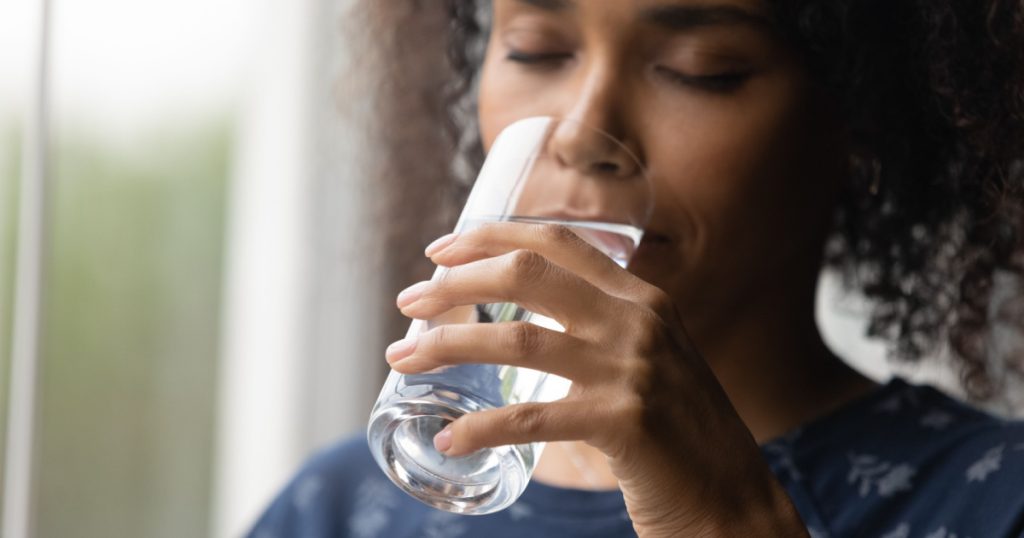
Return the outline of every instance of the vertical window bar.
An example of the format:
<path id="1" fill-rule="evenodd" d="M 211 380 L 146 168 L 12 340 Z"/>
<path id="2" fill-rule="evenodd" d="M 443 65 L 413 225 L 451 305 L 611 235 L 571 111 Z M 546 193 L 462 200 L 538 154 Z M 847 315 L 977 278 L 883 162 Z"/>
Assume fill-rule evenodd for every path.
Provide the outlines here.
<path id="1" fill-rule="evenodd" d="M 34 54 L 35 68 L 29 100 L 25 116 L 21 182 L 18 207 L 18 220 L 10 383 L 6 445 L 2 536 L 6 538 L 27 538 L 32 534 L 34 465 L 33 456 L 36 434 L 38 369 L 40 354 L 43 287 L 47 233 L 49 192 L 48 164 L 49 116 L 49 64 L 50 0 L 39 0 L 37 8 L 38 33 Z"/>

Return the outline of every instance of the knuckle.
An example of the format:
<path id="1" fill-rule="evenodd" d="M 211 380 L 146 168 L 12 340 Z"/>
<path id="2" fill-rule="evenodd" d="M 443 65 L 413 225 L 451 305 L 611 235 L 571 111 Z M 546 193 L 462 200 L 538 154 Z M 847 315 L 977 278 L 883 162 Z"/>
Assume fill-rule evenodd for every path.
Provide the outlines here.
<path id="1" fill-rule="evenodd" d="M 569 227 L 559 224 L 548 223 L 541 225 L 539 232 L 542 240 L 563 244 L 570 243 L 574 243 L 580 239 Z"/>
<path id="2" fill-rule="evenodd" d="M 630 336 L 623 342 L 625 347 L 620 349 L 623 357 L 618 363 L 619 372 L 617 378 L 623 382 L 628 393 L 643 396 L 651 394 L 663 373 L 663 362 L 671 347 L 670 337 L 667 333 L 667 326 L 661 318 L 648 310 L 642 309 L 630 331 Z"/>
<path id="3" fill-rule="evenodd" d="M 426 291 L 435 293 L 442 292 L 447 289 L 452 281 L 457 278 L 460 271 L 459 267 L 453 267 L 441 271 L 433 280 L 433 285 Z"/>
<path id="4" fill-rule="evenodd" d="M 452 337 L 452 327 L 449 325 L 440 325 L 433 328 L 428 331 L 428 338 L 426 338 L 426 343 L 427 351 L 442 349 L 450 344 Z"/>
<path id="5" fill-rule="evenodd" d="M 653 388 L 657 381 L 656 376 L 656 370 L 653 366 L 650 361 L 641 357 L 635 357 L 623 361 L 623 371 L 621 379 L 625 382 L 627 389 L 627 393 L 641 400 L 647 395 L 651 393 Z"/>
<path id="6" fill-rule="evenodd" d="M 508 223 L 492 221 L 486 221 L 481 223 L 473 229 L 465 233 L 465 235 L 470 235 L 483 238 L 501 234 L 507 225 Z"/>
<path id="7" fill-rule="evenodd" d="M 517 356 L 524 357 L 528 357 L 537 353 L 542 346 L 542 337 L 538 328 L 530 323 L 524 322 L 517 322 L 509 326 L 509 343 L 510 347 Z"/>
<path id="8" fill-rule="evenodd" d="M 641 421 L 645 415 L 647 407 L 642 397 L 637 394 L 633 394 L 621 399 L 616 407 L 617 414 L 629 424 L 634 424 Z"/>
<path id="9" fill-rule="evenodd" d="M 609 423 L 619 424 L 621 429 L 616 433 L 630 435 L 635 432 L 622 430 L 637 430 L 637 432 L 644 429 L 644 424 L 648 421 L 649 407 L 642 398 L 636 395 L 625 395 L 627 396 L 616 397 L 612 403 L 607 407 Z"/>
<path id="10" fill-rule="evenodd" d="M 662 352 L 665 344 L 664 323 L 661 317 L 649 310 L 640 313 L 638 322 L 634 326 L 633 331 L 632 345 L 629 350 L 632 356 L 638 359 L 652 358 Z"/>
<path id="11" fill-rule="evenodd" d="M 669 295 L 659 288 L 649 285 L 643 293 L 642 303 L 650 310 L 663 319 L 668 319 L 675 314 L 675 304 Z"/>
<path id="12" fill-rule="evenodd" d="M 460 234 L 459 241 L 464 248 L 472 247 L 474 248 L 483 246 L 502 236 L 503 223 L 490 221 L 486 221 L 471 229 Z"/>
<path id="13" fill-rule="evenodd" d="M 540 255 L 530 250 L 522 249 L 515 251 L 510 255 L 507 268 L 513 281 L 524 283 L 530 283 L 535 281 L 541 277 L 547 269 L 547 261 Z"/>
<path id="14" fill-rule="evenodd" d="M 536 404 L 520 404 L 508 408 L 509 410 L 507 418 L 508 427 L 513 431 L 526 437 L 534 436 L 540 432 L 545 422 L 544 406 Z"/>
<path id="15" fill-rule="evenodd" d="M 474 445 L 478 444 L 481 436 L 481 431 L 486 421 L 477 413 L 469 413 L 455 421 L 453 428 L 458 437 L 465 443 Z"/>

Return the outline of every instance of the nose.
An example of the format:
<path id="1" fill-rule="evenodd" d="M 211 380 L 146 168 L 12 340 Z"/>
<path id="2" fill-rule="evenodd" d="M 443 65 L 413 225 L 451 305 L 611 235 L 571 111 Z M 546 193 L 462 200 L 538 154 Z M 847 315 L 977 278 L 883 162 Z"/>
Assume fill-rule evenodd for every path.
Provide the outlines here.
<path id="1" fill-rule="evenodd" d="M 639 156 L 634 143 L 627 135 L 625 112 L 620 104 L 624 102 L 622 86 L 616 83 L 612 70 L 602 70 L 606 73 L 590 72 L 577 98 L 551 135 L 550 147 L 560 165 L 575 169 L 584 174 L 613 177 L 629 177 L 640 172 L 637 160 Z"/>
<path id="2" fill-rule="evenodd" d="M 611 134 L 572 120 L 567 119 L 559 122 L 549 143 L 559 164 L 588 175 L 615 177 L 629 177 L 639 172 L 639 166 L 631 150 L 626 147 L 625 143 L 614 138 Z"/>

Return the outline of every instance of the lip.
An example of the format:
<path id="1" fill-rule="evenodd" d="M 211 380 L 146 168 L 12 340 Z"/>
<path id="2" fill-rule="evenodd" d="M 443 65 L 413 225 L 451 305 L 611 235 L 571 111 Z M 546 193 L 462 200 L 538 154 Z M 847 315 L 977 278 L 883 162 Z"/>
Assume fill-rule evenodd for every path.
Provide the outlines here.
<path id="1" fill-rule="evenodd" d="M 659 225 L 650 224 L 645 228 L 641 243 L 659 244 L 665 244 L 674 242 L 673 236 L 663 231 L 665 228 Z"/>
<path id="2" fill-rule="evenodd" d="M 589 213 L 564 209 L 556 209 L 558 210 L 540 211 L 536 212 L 539 218 L 560 219 L 570 221 L 609 222 L 604 215 L 597 213 Z"/>
<path id="3" fill-rule="evenodd" d="M 535 218 L 556 219 L 568 221 L 603 222 L 613 222 L 604 215 L 597 213 L 590 213 L 563 208 L 556 209 L 537 211 Z M 673 242 L 672 237 L 666 233 L 660 232 L 661 228 L 648 226 L 644 228 L 642 240 L 638 248 L 646 245 L 645 251 L 655 247 L 661 247 Z"/>
<path id="4" fill-rule="evenodd" d="M 643 237 L 642 242 L 650 241 L 652 243 L 667 243 L 671 242 L 670 237 L 666 235 L 655 230 L 645 229 Z"/>
<path id="5" fill-rule="evenodd" d="M 672 240 L 666 236 L 655 233 L 645 232 L 645 233 L 640 243 L 637 247 L 631 258 L 630 264 L 634 266 L 652 263 L 664 263 L 665 257 L 671 255 L 672 249 Z"/>
<path id="6" fill-rule="evenodd" d="M 536 212 L 539 218 L 559 219 L 569 221 L 600 222 L 611 223 L 615 221 L 609 219 L 604 215 L 597 213 L 588 213 L 563 209 L 543 211 Z M 668 235 L 659 231 L 658 229 L 648 227 L 644 229 L 644 238 L 650 237 L 652 241 L 661 242 L 669 242 L 670 239 Z"/>

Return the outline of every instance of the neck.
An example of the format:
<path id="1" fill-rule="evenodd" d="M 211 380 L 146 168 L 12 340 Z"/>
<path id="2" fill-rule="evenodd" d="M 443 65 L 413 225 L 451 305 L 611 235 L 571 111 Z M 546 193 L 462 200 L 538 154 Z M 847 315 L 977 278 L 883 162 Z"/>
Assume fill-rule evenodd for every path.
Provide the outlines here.
<path id="1" fill-rule="evenodd" d="M 848 366 L 825 345 L 816 326 L 814 314 L 815 288 L 796 291 L 779 286 L 744 302 L 742 309 L 727 313 L 728 327 L 719 334 L 710 331 L 694 336 L 695 342 L 738 412 L 758 443 L 764 443 L 832 410 L 870 390 L 875 384 Z"/>

